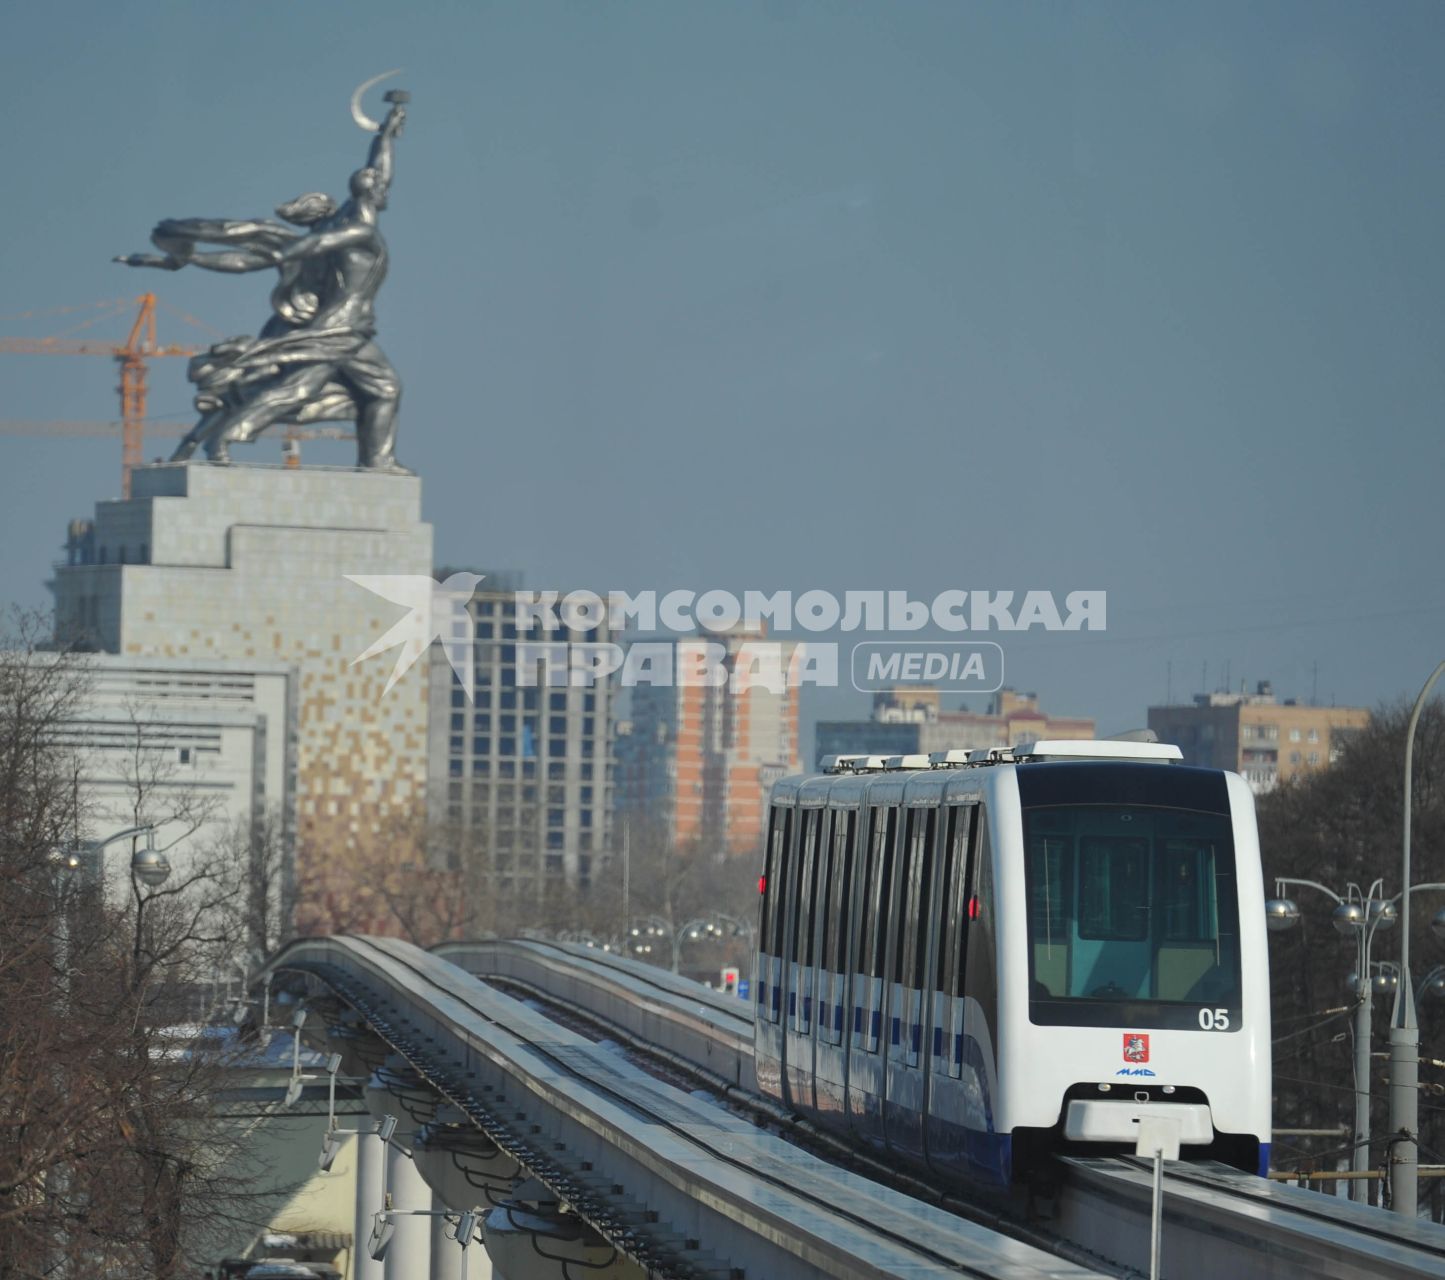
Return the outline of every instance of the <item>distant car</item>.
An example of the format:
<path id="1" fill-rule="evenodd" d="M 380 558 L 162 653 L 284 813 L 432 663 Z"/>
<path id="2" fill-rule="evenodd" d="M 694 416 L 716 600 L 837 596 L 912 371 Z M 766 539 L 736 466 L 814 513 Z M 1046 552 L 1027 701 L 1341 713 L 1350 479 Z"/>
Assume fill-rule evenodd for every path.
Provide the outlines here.
<path id="1" fill-rule="evenodd" d="M 1173 1117 L 1180 1125 L 1184 1158 L 1207 1156 L 1250 1171 L 1267 1171 L 1270 1135 L 1270 1009 L 1263 891 L 1252 793 L 1236 774 L 1183 766 L 1177 748 L 1156 743 L 1060 741 L 930 757 L 842 757 L 820 776 L 786 778 L 774 787 L 762 880 L 755 1044 L 759 1088 L 804 1115 L 872 1149 L 950 1178 L 1006 1185 L 1037 1168 L 1046 1151 L 1132 1151 L 1140 1113 Z"/>

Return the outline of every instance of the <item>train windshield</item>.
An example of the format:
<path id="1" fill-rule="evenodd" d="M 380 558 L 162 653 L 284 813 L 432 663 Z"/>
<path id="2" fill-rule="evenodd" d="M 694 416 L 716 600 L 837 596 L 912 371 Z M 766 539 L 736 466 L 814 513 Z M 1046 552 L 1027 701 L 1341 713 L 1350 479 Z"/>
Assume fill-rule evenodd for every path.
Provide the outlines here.
<path id="1" fill-rule="evenodd" d="M 1238 1030 L 1240 1023 L 1240 957 L 1234 850 L 1229 814 L 1138 805 L 1070 804 L 1024 808 L 1030 949 L 1031 1019 L 1036 1024 Z"/>

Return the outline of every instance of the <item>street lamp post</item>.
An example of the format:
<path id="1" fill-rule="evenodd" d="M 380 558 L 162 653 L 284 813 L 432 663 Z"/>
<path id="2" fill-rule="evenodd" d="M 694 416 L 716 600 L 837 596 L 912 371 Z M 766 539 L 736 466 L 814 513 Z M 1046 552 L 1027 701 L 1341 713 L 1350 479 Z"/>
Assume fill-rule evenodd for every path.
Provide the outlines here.
<path id="1" fill-rule="evenodd" d="M 133 883 L 155 888 L 165 881 L 171 870 L 168 859 L 155 846 L 155 826 L 142 825 L 124 829 L 98 841 L 86 842 L 78 847 L 67 850 L 60 856 L 60 866 L 68 873 L 81 869 L 83 864 L 80 849 L 92 850 L 98 859 L 105 848 L 122 840 L 145 835 L 145 846 L 132 848 L 131 869 Z M 69 999 L 69 930 L 62 888 L 59 903 L 59 963 L 66 1003 Z"/>
<path id="2" fill-rule="evenodd" d="M 1413 742 L 1421 712 L 1432 687 L 1445 670 L 1445 660 L 1438 664 L 1417 696 L 1407 727 L 1404 758 L 1401 933 L 1400 980 L 1390 1030 L 1390 1059 L 1391 1069 L 1389 1125 L 1396 1144 L 1393 1159 L 1392 1208 L 1412 1219 L 1418 1214 L 1418 1086 L 1419 1034 L 1410 968 L 1410 896 Z"/>
<path id="3" fill-rule="evenodd" d="M 1377 878 L 1367 892 L 1351 881 L 1343 896 L 1317 882 L 1292 878 L 1279 878 L 1276 882 L 1276 899 L 1267 904 L 1269 929 L 1279 931 L 1292 927 L 1299 918 L 1298 908 L 1281 893 L 1286 886 L 1306 887 L 1325 894 L 1337 903 L 1331 919 L 1337 931 L 1346 936 L 1354 935 L 1356 943 L 1356 997 L 1354 1047 L 1354 1125 L 1351 1168 L 1354 1173 L 1363 1174 L 1369 1167 L 1370 1124 L 1370 1056 L 1373 1000 L 1378 991 L 1371 975 L 1371 947 L 1376 930 L 1393 926 L 1396 916 L 1394 905 L 1383 898 L 1383 882 Z M 1360 1202 L 1368 1202 L 1368 1188 L 1363 1178 L 1353 1180 L 1353 1197 Z"/>

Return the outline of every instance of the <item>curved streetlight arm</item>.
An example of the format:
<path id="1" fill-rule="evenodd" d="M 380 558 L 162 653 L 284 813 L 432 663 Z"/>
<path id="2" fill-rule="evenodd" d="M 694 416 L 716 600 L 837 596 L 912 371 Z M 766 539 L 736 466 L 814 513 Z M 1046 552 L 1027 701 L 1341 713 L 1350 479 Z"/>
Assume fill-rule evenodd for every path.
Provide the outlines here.
<path id="1" fill-rule="evenodd" d="M 1346 900 L 1334 891 L 1319 883 L 1311 880 L 1283 877 L 1276 877 L 1277 896 L 1284 896 L 1277 891 L 1283 886 L 1296 886 L 1312 888 L 1328 896 L 1338 904 L 1343 904 Z"/>
<path id="2" fill-rule="evenodd" d="M 118 841 L 143 834 L 147 836 L 147 849 L 154 849 L 156 829 L 154 825 L 141 825 L 129 828 L 113 834 L 100 841 L 86 842 L 93 848 L 98 850 Z"/>
<path id="3" fill-rule="evenodd" d="M 1445 891 L 1445 882 L 1430 882 L 1410 886 L 1409 892 L 1414 893 L 1432 891 Z M 1400 902 L 1406 896 L 1403 892 L 1388 900 L 1392 905 Z"/>

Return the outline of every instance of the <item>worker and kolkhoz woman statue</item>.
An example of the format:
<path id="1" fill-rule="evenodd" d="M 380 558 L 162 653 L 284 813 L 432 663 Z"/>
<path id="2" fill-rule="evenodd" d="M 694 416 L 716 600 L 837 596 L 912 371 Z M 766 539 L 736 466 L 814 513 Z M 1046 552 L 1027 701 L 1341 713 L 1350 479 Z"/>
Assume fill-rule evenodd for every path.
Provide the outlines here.
<path id="1" fill-rule="evenodd" d="M 366 117 L 361 95 L 383 75 L 359 85 L 351 99 L 352 115 L 359 127 L 374 134 L 365 166 L 351 175 L 349 199 L 339 206 L 324 193 L 309 193 L 276 208 L 283 220 L 165 219 L 150 236 L 160 254 L 132 254 L 115 259 L 128 265 L 174 270 L 190 265 L 230 274 L 275 269 L 280 278 L 271 295 L 272 314 L 258 335 L 229 338 L 190 360 L 188 377 L 196 386 L 195 405 L 202 416 L 174 453 L 172 461 L 189 459 L 199 447 L 212 463 L 229 463 L 229 445 L 254 440 L 269 426 L 355 420 L 359 468 L 410 475 L 394 458 L 401 384 L 375 339 L 374 301 L 387 273 L 388 251 L 377 224 L 391 184 L 394 142 L 402 132 L 409 93 L 395 89 L 384 95 L 390 110 L 381 124 Z"/>

